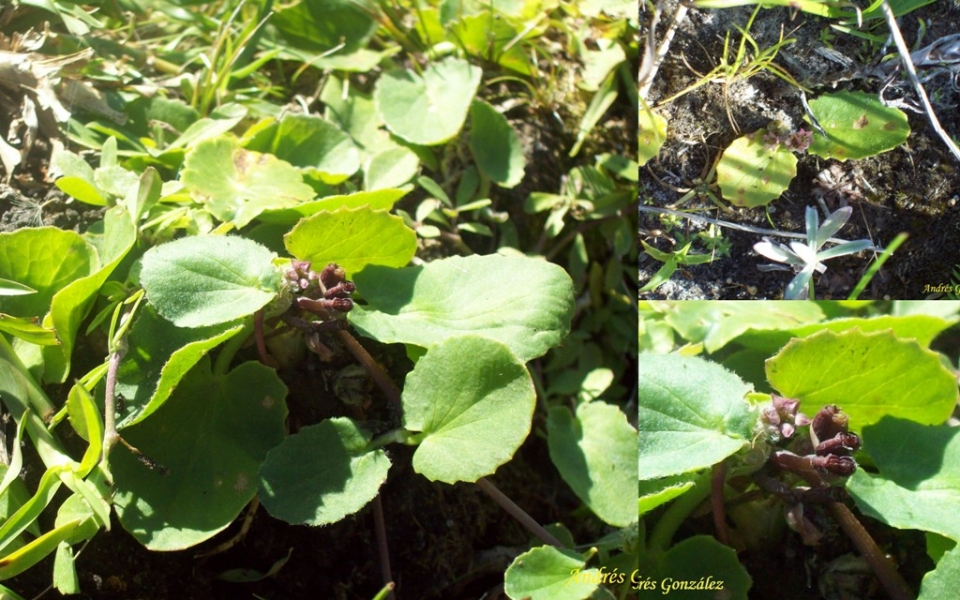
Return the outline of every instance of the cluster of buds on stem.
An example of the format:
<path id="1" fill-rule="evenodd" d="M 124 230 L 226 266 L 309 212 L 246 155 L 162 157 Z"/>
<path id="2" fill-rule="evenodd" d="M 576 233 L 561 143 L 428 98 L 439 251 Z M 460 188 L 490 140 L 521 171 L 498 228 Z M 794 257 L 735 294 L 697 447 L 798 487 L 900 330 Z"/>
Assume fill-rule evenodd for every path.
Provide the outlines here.
<path id="1" fill-rule="evenodd" d="M 346 280 L 346 273 L 341 267 L 333 263 L 329 264 L 318 273 L 311 269 L 310 261 L 291 260 L 291 265 L 284 274 L 289 286 L 296 295 L 296 305 L 302 310 L 315 314 L 326 320 L 330 320 L 349 312 L 353 307 L 353 301 L 350 297 L 356 288 L 354 283 Z"/>
<path id="2" fill-rule="evenodd" d="M 849 418 L 835 405 L 827 405 L 820 410 L 814 418 L 811 425 L 811 440 L 815 447 L 815 456 L 811 459 L 814 466 L 822 472 L 845 476 L 853 475 L 857 466 L 852 454 L 860 448 L 861 441 L 858 435 L 848 431 Z"/>
<path id="3" fill-rule="evenodd" d="M 804 448 L 801 452 L 813 451 L 804 455 L 781 449 L 772 452 L 769 459 L 770 468 L 753 475 L 758 486 L 783 498 L 787 504 L 786 515 L 788 526 L 800 534 L 805 544 L 814 545 L 823 537 L 823 527 L 816 522 L 816 513 L 804 505 L 840 502 L 843 496 L 843 488 L 830 486 L 830 480 L 851 475 L 858 469 L 853 455 L 861 446 L 859 435 L 848 431 L 849 418 L 835 404 L 822 407 L 811 420 L 798 412 L 798 401 L 773 396 L 773 404 L 762 411 L 761 420 L 771 439 L 789 438 L 794 432 L 794 426 L 810 424 L 810 441 L 800 440 L 793 444 L 794 449 Z M 783 471 L 798 476 L 811 485 L 791 487 L 778 478 Z"/>
<path id="4" fill-rule="evenodd" d="M 784 122 L 774 121 L 769 124 L 767 129 L 758 131 L 756 135 L 764 144 L 764 150 L 769 151 L 774 151 L 781 144 L 788 150 L 795 152 L 803 152 L 809 147 L 812 142 L 812 133 L 801 128 L 795 132 L 791 132 Z"/>

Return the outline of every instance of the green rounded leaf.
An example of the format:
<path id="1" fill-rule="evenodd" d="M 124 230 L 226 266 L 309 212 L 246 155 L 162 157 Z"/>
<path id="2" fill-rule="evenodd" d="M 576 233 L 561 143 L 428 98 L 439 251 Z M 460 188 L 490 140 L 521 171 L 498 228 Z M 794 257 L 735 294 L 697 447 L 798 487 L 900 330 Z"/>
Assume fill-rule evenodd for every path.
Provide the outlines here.
<path id="1" fill-rule="evenodd" d="M 331 212 L 323 211 L 300 221 L 284 238 L 286 249 L 296 258 L 309 261 L 319 269 L 329 263 L 337 263 L 349 274 L 357 273 L 368 265 L 382 265 L 392 267 L 405 266 L 416 253 L 416 233 L 404 224 L 402 219 L 383 210 L 372 210 L 366 206 L 355 209 L 342 208 Z"/>
<path id="2" fill-rule="evenodd" d="M 211 350 L 241 332 L 244 328 L 235 322 L 201 327 L 179 327 L 158 315 L 154 307 L 147 305 L 140 312 L 128 336 L 128 343 L 136 351 L 127 353 L 121 362 L 117 377 L 117 390 L 124 398 L 123 407 L 117 411 L 118 429 L 135 424 L 148 417 L 164 404 L 184 376 Z"/>
<path id="3" fill-rule="evenodd" d="M 850 428 L 855 431 L 878 421 L 885 415 L 901 417 L 925 424 L 938 424 L 947 419 L 957 402 L 958 395 L 956 378 L 941 363 L 938 354 L 921 346 L 916 340 L 899 338 L 890 331 L 865 333 L 856 328 L 840 332 L 824 331 L 792 341 L 766 363 L 767 380 L 784 396 L 801 400 L 800 411 L 812 416 L 824 405 L 837 404 L 850 418 Z"/>
<path id="4" fill-rule="evenodd" d="M 957 583 L 960 579 L 960 548 L 955 548 L 949 551 L 938 561 L 935 569 L 924 576 L 921 586 L 919 600 L 937 600 L 943 598 L 947 598 L 956 593 Z"/>
<path id="5" fill-rule="evenodd" d="M 89 275 L 97 269 L 98 263 L 96 253 L 79 234 L 52 227 L 20 229 L 10 233 L 0 233 L 0 277 L 7 279 L 36 290 L 35 294 L 15 296 L 0 296 L 0 312 L 19 317 L 43 317 L 50 308 L 54 295 L 73 282 Z"/>
<path id="6" fill-rule="evenodd" d="M 287 45 L 319 54 L 338 49 L 344 54 L 354 52 L 365 47 L 367 39 L 377 30 L 377 22 L 363 5 L 349 0 L 326 0 L 322 2 L 306 2 L 292 3 L 277 11 L 270 20 L 270 24 L 277 29 L 278 36 Z"/>
<path id="7" fill-rule="evenodd" d="M 386 480 L 390 462 L 383 449 L 367 450 L 371 435 L 360 429 L 356 423 L 346 418 L 334 418 L 302 429 L 269 452 L 260 472 L 261 480 L 260 499 L 271 515 L 293 524 L 321 525 L 334 523 L 358 511 L 377 495 L 379 488 Z"/>
<path id="8" fill-rule="evenodd" d="M 719 365 L 700 358 L 675 355 L 641 354 L 639 358 L 639 479 L 644 480 L 662 478 L 712 466 L 749 444 L 752 437 L 756 414 L 744 397 L 751 389 L 741 379 Z"/>
<path id="9" fill-rule="evenodd" d="M 245 144 L 246 149 L 262 152 L 269 152 L 277 157 L 309 172 L 314 172 L 325 182 L 329 184 L 340 183 L 358 170 L 360 165 L 359 153 L 350 138 L 335 124 L 319 117 L 307 115 L 287 115 L 280 123 L 275 122 L 262 129 Z"/>
<path id="10" fill-rule="evenodd" d="M 470 148 L 479 169 L 490 179 L 502 187 L 511 188 L 519 184 L 524 175 L 525 161 L 518 135 L 510 125 L 506 118 L 490 105 L 480 100 L 474 100 L 471 106 L 471 119 Z"/>
<path id="11" fill-rule="evenodd" d="M 861 430 L 864 450 L 868 452 L 880 473 L 870 474 L 861 469 L 848 479 L 846 487 L 863 513 L 899 529 L 917 529 L 936 533 L 960 542 L 960 521 L 956 517 L 960 510 L 960 429 L 946 425 L 930 427 L 907 420 L 888 417 Z"/>
<path id="12" fill-rule="evenodd" d="M 818 130 L 814 135 L 814 140 L 809 149 L 809 153 L 825 158 L 834 158 L 842 160 L 864 158 L 890 150 L 906 141 L 910 131 L 906 114 L 899 109 L 885 106 L 873 95 L 862 92 L 843 91 L 824 95 L 810 102 L 810 109 L 827 135 L 826 139 Z"/>
<path id="13" fill-rule="evenodd" d="M 194 146 L 186 155 L 181 180 L 190 191 L 199 194 L 211 213 L 221 221 L 234 223 L 237 228 L 242 228 L 259 215 L 263 210 L 290 207 L 313 198 L 315 193 L 312 187 L 304 183 L 300 171 L 289 163 L 274 156 L 240 148 L 236 139 L 232 137 L 220 137 L 202 141 Z"/>
<path id="14" fill-rule="evenodd" d="M 766 130 L 760 130 L 754 134 L 738 138 L 724 151 L 717 166 L 717 181 L 725 199 L 737 206 L 753 207 L 765 205 L 779 197 L 788 187 L 791 181 L 796 175 L 797 158 L 780 144 L 773 150 L 766 149 L 762 138 Z"/>
<path id="15" fill-rule="evenodd" d="M 674 546 L 667 552 L 657 557 L 652 569 L 646 565 L 641 573 L 644 581 L 651 581 L 654 588 L 643 588 L 639 598 L 679 598 L 690 599 L 723 598 L 729 600 L 747 600 L 752 581 L 733 548 L 721 543 L 711 536 L 699 535 L 684 540 Z M 672 588 L 673 585 L 683 586 L 690 583 L 699 587 L 694 589 Z M 665 583 L 668 587 L 666 593 L 663 588 Z"/>
<path id="16" fill-rule="evenodd" d="M 255 362 L 243 363 L 225 376 L 216 377 L 211 374 L 209 359 L 204 358 L 179 385 L 162 408 L 141 423 L 124 430 L 124 439 L 167 470 L 165 474 L 149 469 L 123 447 L 116 447 L 109 458 L 116 485 L 115 503 L 121 523 L 141 544 L 152 550 L 180 550 L 200 543 L 227 527 L 256 493 L 260 464 L 269 450 L 284 438 L 287 409 L 284 400 L 287 391 L 274 370 Z"/>
<path id="17" fill-rule="evenodd" d="M 635 500 L 637 474 L 635 456 L 637 449 L 637 431 L 627 422 L 626 415 L 616 407 L 601 401 L 579 404 L 575 418 L 566 407 L 555 407 L 550 410 L 547 425 L 549 454 L 564 480 L 584 503 L 605 522 L 622 528 L 636 521 L 638 517 Z"/>
<path id="18" fill-rule="evenodd" d="M 461 59 L 449 58 L 440 62 L 432 63 L 424 69 L 422 76 L 411 70 L 387 72 L 377 81 L 374 97 L 378 111 L 389 130 L 401 138 L 414 144 L 427 145 L 441 144 L 456 135 L 461 129 L 481 78 L 482 70 Z"/>
<path id="19" fill-rule="evenodd" d="M 180 327 L 197 327 L 222 323 L 250 315 L 274 299 L 281 289 L 281 275 L 271 264 L 276 255 L 262 246 L 244 238 L 229 236 L 197 236 L 180 239 L 151 249 L 143 257 L 140 278 L 148 299 L 162 316 Z"/>
<path id="20" fill-rule="evenodd" d="M 573 310 L 573 285 L 567 273 L 558 266 L 539 259 L 488 255 L 484 256 L 454 257 L 429 263 L 424 266 L 397 270 L 371 266 L 355 276 L 356 286 L 368 304 L 355 306 L 350 315 L 351 322 L 365 335 L 387 343 L 400 342 L 428 347 L 453 336 L 475 333 L 504 342 L 523 361 L 538 357 L 561 342 L 569 331 Z"/>
<path id="21" fill-rule="evenodd" d="M 575 551 L 547 546 L 541 546 L 519 555 L 508 568 L 505 574 L 504 589 L 508 597 L 514 600 L 528 599 L 533 600 L 582 600 L 589 597 L 597 589 L 603 575 L 596 569 L 585 569 L 585 559 Z"/>
<path id="22" fill-rule="evenodd" d="M 378 190 L 399 187 L 409 182 L 416 176 L 420 165 L 419 158 L 414 152 L 404 147 L 398 147 L 385 150 L 372 156 L 365 166 L 364 171 L 364 190 Z"/>
<path id="23" fill-rule="evenodd" d="M 477 336 L 462 336 L 449 339 L 431 348 L 418 361 L 413 371 L 407 376 L 402 397 L 405 428 L 426 434 L 416 451 L 413 460 L 414 469 L 431 480 L 452 483 L 459 481 L 475 482 L 479 478 L 490 474 L 510 459 L 528 435 L 535 402 L 535 393 L 532 381 L 523 363 L 516 358 L 508 347 L 494 340 Z"/>

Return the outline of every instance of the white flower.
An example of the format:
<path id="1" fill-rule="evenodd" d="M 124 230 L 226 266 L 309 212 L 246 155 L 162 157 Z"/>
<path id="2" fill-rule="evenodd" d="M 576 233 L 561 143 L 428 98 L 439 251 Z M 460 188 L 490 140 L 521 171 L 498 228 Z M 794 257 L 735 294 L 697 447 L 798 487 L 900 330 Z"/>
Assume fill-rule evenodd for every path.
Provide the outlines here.
<path id="1" fill-rule="evenodd" d="M 789 244 L 776 243 L 765 237 L 753 247 L 756 252 L 775 261 L 788 264 L 796 274 L 787 287 L 784 294 L 784 299 L 808 299 L 809 283 L 814 272 L 823 273 L 827 267 L 821 262 L 828 259 L 858 252 L 873 247 L 871 240 L 861 240 L 843 243 L 823 251 L 819 250 L 848 220 L 852 212 L 852 207 L 844 207 L 831 214 L 824 222 L 822 227 L 818 227 L 818 215 L 815 208 L 807 206 L 805 215 L 807 243 L 793 242 Z M 760 270 L 792 270 L 780 265 L 760 265 Z"/>

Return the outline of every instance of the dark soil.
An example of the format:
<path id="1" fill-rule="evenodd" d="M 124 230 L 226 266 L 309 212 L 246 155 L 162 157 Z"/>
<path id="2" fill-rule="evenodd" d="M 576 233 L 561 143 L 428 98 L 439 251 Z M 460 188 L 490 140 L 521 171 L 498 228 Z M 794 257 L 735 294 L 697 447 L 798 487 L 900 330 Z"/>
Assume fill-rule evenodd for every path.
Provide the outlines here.
<path id="1" fill-rule="evenodd" d="M 938 297 L 931 289 L 951 282 L 951 274 L 960 260 L 960 166 L 931 127 L 925 114 L 907 112 L 912 133 L 905 144 L 881 155 L 857 161 L 824 160 L 809 154 L 799 155 L 798 174 L 784 194 L 765 208 L 736 208 L 723 201 L 723 210 L 702 194 L 678 206 L 682 194 L 669 188 L 690 188 L 732 141 L 777 119 L 808 129 L 797 89 L 767 72 L 731 83 L 725 95 L 722 83 L 710 83 L 669 102 L 661 102 L 698 80 L 721 61 L 725 33 L 730 32 L 731 61 L 741 37 L 735 26 L 745 27 L 753 7 L 723 10 L 690 10 L 675 37 L 648 97 L 649 103 L 668 120 L 668 138 L 659 155 L 641 170 L 641 204 L 663 207 L 754 227 L 802 233 L 805 207 L 819 205 L 816 198 L 821 197 L 829 212 L 848 205 L 854 209 L 850 221 L 836 236 L 846 240 L 869 239 L 878 247 L 885 247 L 902 231 L 910 238 L 881 269 L 860 298 L 891 299 Z M 861 39 L 832 30 L 828 20 L 784 9 L 761 10 L 750 32 L 762 50 L 776 44 L 780 35 L 797 40 L 785 47 L 774 61 L 814 91 L 807 98 L 835 90 L 859 90 L 877 95 L 882 83 L 875 78 L 838 82 L 835 88 L 825 82 L 845 68 L 820 56 L 816 51 L 828 37 L 834 49 L 861 66 L 880 56 L 880 51 Z M 780 299 L 791 273 L 758 271 L 757 265 L 771 262 L 752 250 L 762 236 L 727 228 L 722 233 L 730 244 L 729 253 L 708 264 L 682 267 L 648 298 L 693 299 Z M 917 49 L 944 35 L 957 33 L 960 9 L 955 1 L 939 1 L 915 11 L 899 20 L 908 45 Z M 817 299 L 846 298 L 875 257 L 871 252 L 829 260 L 825 274 L 815 276 Z M 942 125 L 955 140 L 960 139 L 960 92 L 950 87 L 950 78 L 942 74 L 924 85 Z M 656 215 L 640 212 L 641 236 L 661 251 L 671 252 L 677 234 L 694 234 L 707 226 L 684 219 L 672 230 Z M 884 99 L 901 99 L 920 104 L 906 78 L 884 91 Z M 639 277 L 641 287 L 663 264 L 641 253 Z M 918 18 L 928 27 L 922 41 L 916 45 Z M 657 35 L 662 35 L 673 9 L 667 9 Z M 886 34 L 883 20 L 874 22 L 876 35 Z M 710 253 L 701 245 L 694 245 L 694 253 Z M 841 181 L 839 187 L 823 181 L 828 177 Z"/>

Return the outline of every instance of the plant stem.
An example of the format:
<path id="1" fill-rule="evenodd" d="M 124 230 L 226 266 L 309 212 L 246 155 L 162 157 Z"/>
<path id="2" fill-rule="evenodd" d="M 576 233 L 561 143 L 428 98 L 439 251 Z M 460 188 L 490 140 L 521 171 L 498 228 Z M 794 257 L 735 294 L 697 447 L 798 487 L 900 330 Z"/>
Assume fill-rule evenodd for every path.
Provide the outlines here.
<path id="1" fill-rule="evenodd" d="M 269 357 L 265 343 L 263 325 L 263 310 L 261 309 L 254 314 L 254 330 L 256 345 L 261 363 L 269 366 Z"/>
<path id="2" fill-rule="evenodd" d="M 401 392 L 383 369 L 352 335 L 347 330 L 337 330 L 336 334 L 347 349 L 364 368 L 373 381 L 377 384 L 390 401 L 399 407 L 401 403 Z"/>
<path id="3" fill-rule="evenodd" d="M 726 519 L 724 501 L 724 489 L 727 469 L 725 460 L 713 466 L 711 482 L 711 499 L 713 519 L 718 541 L 729 546 L 729 537 L 726 525 Z"/>
<path id="4" fill-rule="evenodd" d="M 375 533 L 377 541 L 380 567 L 384 585 L 390 585 L 393 580 L 391 571 L 389 550 L 387 541 L 384 514 L 380 494 L 374 498 L 373 505 L 373 510 L 375 525 Z M 393 600 L 394 596 L 392 591 L 386 595 L 387 600 Z"/>
<path id="5" fill-rule="evenodd" d="M 670 505 L 653 529 L 648 539 L 648 549 L 655 552 L 664 552 L 670 545 L 673 537 L 680 525 L 685 521 L 692 511 L 710 495 L 711 489 L 711 478 L 709 474 L 704 474 L 694 481 L 694 486 Z"/>
<path id="6" fill-rule="evenodd" d="M 120 348 L 109 354 L 105 387 L 104 410 L 104 431 L 101 460 L 106 461 L 111 450 L 119 438 L 116 428 L 116 404 L 115 400 L 117 375 L 123 352 Z"/>
<path id="7" fill-rule="evenodd" d="M 563 548 L 567 547 L 540 525 L 540 524 L 489 481 L 484 478 L 480 478 L 476 483 L 478 487 L 525 527 L 529 531 L 543 542 L 558 548 Z"/>
<path id="8" fill-rule="evenodd" d="M 853 513 L 844 504 L 837 502 L 829 502 L 827 507 L 833 517 L 845 532 L 869 564 L 891 599 L 896 600 L 914 600 L 915 596 L 909 586 Z"/>
<path id="9" fill-rule="evenodd" d="M 960 162 L 960 148 L 953 141 L 948 133 L 944 130 L 937 117 L 923 87 L 918 79 L 915 67 L 911 58 L 910 51 L 905 42 L 896 21 L 895 13 L 887 0 L 883 0 L 882 9 L 893 39 L 900 54 L 900 59 L 910 79 L 922 102 L 931 125 L 953 156 Z"/>
<path id="10" fill-rule="evenodd" d="M 228 372 L 231 362 L 250 334 L 253 327 L 252 321 L 248 318 L 243 325 L 243 329 L 224 343 L 215 361 L 212 371 L 213 376 L 223 376 Z"/>
<path id="11" fill-rule="evenodd" d="M 828 510 L 867 561 L 889 596 L 894 600 L 913 600 L 915 596 L 903 578 L 849 508 L 840 502 L 832 501 L 826 503 Z M 826 489 L 830 487 L 823 479 L 819 472 L 811 465 L 808 459 L 785 452 L 779 452 L 770 457 L 779 466 L 802 477 L 814 488 Z"/>

